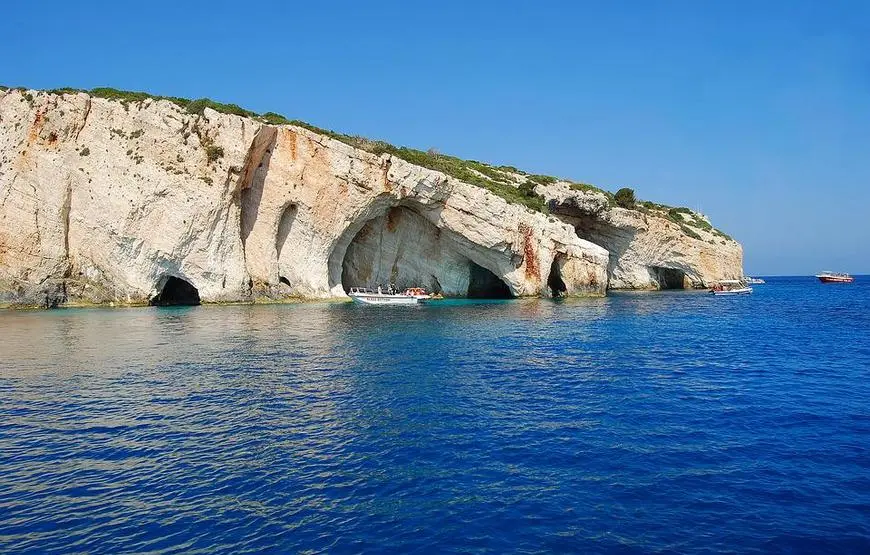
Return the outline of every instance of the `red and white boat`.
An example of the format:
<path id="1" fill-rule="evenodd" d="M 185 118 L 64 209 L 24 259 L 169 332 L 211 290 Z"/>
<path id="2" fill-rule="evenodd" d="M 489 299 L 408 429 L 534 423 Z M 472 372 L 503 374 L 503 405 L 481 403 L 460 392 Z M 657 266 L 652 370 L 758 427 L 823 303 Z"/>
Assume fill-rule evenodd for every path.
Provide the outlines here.
<path id="1" fill-rule="evenodd" d="M 837 273 L 826 271 L 815 276 L 823 283 L 850 283 L 854 281 L 854 277 L 846 273 Z"/>

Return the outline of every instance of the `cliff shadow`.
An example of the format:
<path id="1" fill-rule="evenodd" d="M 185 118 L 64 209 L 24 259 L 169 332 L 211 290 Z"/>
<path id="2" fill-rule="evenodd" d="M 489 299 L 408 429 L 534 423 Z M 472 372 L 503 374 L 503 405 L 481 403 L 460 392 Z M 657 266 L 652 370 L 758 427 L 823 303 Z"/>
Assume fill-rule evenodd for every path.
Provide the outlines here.
<path id="1" fill-rule="evenodd" d="M 513 297 L 509 288 L 505 282 L 489 270 L 473 262 L 469 261 L 469 282 L 466 294 L 467 298 L 492 299 L 509 299 Z"/>
<path id="2" fill-rule="evenodd" d="M 169 276 L 160 288 L 160 292 L 156 296 L 149 300 L 149 306 L 195 306 L 201 304 L 200 297 L 197 288 L 189 282 L 181 278 Z"/>
<path id="3" fill-rule="evenodd" d="M 281 273 L 281 263 L 282 255 L 288 243 L 288 239 L 292 226 L 296 219 L 298 212 L 298 207 L 294 202 L 286 206 L 282 209 L 280 218 L 278 223 L 275 242 L 276 252 L 276 259 L 278 263 L 279 273 L 279 282 L 291 287 L 290 281 Z"/>
<path id="4" fill-rule="evenodd" d="M 654 266 L 650 266 L 649 270 L 651 278 L 654 282 L 658 284 L 658 288 L 663 290 L 674 289 L 685 289 L 686 275 L 684 271 L 679 269 Z"/>
<path id="5" fill-rule="evenodd" d="M 262 157 L 257 160 L 253 159 L 246 160 L 246 167 L 244 172 L 239 194 L 240 210 L 240 236 L 244 246 L 257 220 L 263 195 L 266 177 L 274 148 L 274 136 L 272 142 L 264 151 Z M 257 145 L 257 138 L 253 143 Z M 256 147 L 252 146 L 252 151 Z"/>
<path id="6" fill-rule="evenodd" d="M 567 291 L 567 287 L 562 277 L 561 268 L 564 263 L 564 258 L 557 255 L 552 262 L 547 281 L 547 286 L 550 290 L 551 296 L 555 298 L 563 296 Z"/>

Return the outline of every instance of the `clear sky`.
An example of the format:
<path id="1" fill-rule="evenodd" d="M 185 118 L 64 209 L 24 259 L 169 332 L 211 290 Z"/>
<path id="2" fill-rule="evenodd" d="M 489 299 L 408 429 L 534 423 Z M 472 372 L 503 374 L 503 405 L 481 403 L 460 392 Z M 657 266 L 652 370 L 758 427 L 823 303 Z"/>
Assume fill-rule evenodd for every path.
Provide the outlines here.
<path id="1" fill-rule="evenodd" d="M 38 88 L 103 86 L 235 103 L 258 112 L 274 111 L 324 127 L 400 144 L 592 183 L 614 191 L 623 186 L 633 187 L 640 198 L 698 209 L 745 246 L 745 270 L 751 274 L 807 274 L 826 269 L 870 274 L 870 1 L 788 1 L 462 2 L 325 1 L 283 2 L 60 2 L 7 2 L 0 17 L 0 84 Z"/>

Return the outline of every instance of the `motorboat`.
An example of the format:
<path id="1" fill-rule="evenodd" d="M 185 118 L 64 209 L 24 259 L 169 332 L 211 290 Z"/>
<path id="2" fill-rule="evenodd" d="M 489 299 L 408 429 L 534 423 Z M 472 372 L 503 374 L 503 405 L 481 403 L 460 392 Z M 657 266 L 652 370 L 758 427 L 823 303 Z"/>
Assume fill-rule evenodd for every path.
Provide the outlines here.
<path id="1" fill-rule="evenodd" d="M 384 292 L 380 286 L 376 290 L 360 287 L 351 287 L 348 294 L 354 302 L 361 304 L 380 305 L 411 305 L 423 302 L 432 298 L 421 288 L 409 288 L 399 293 L 394 290 L 390 287 Z"/>
<path id="2" fill-rule="evenodd" d="M 854 277 L 846 273 L 838 273 L 827 271 L 822 272 L 814 277 L 818 278 L 822 283 L 850 283 L 854 281 Z"/>
<path id="3" fill-rule="evenodd" d="M 753 285 L 764 284 L 766 283 L 764 279 L 759 278 L 755 278 L 747 276 L 743 276 L 743 282 L 749 285 Z"/>
<path id="4" fill-rule="evenodd" d="M 743 280 L 721 280 L 714 283 L 710 291 L 713 295 L 734 295 L 751 294 L 753 290 Z"/>

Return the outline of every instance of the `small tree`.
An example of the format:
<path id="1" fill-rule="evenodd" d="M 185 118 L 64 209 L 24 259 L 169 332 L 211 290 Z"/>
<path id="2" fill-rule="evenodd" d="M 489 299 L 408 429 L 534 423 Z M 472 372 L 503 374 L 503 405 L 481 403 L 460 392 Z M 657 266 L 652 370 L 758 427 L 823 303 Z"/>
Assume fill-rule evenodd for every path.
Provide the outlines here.
<path id="1" fill-rule="evenodd" d="M 634 190 L 630 188 L 621 188 L 614 194 L 615 200 L 617 205 L 624 208 L 634 208 L 636 201 Z"/>

